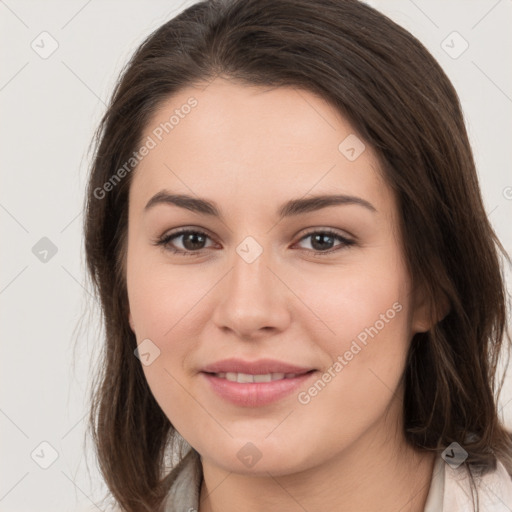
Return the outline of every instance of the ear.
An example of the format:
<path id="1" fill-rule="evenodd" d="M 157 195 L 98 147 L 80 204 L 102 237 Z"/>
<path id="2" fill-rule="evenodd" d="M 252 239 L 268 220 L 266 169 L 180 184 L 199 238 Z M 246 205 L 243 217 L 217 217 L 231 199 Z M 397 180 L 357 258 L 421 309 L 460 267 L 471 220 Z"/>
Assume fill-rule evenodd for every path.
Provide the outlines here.
<path id="1" fill-rule="evenodd" d="M 411 327 L 414 334 L 421 332 L 427 332 L 439 322 L 446 317 L 450 310 L 450 304 L 447 298 L 444 294 L 433 302 L 428 295 L 424 287 L 418 287 L 415 292 L 413 303 L 413 309 Z"/>

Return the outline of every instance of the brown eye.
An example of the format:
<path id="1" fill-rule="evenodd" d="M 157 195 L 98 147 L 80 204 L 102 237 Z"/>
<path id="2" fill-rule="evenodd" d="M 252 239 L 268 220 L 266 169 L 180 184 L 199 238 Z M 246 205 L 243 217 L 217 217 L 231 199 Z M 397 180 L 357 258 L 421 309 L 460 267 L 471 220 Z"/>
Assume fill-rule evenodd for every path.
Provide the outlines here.
<path id="1" fill-rule="evenodd" d="M 332 253 L 355 244 L 355 241 L 349 239 L 331 230 L 321 230 L 313 231 L 301 238 L 301 241 L 311 238 L 310 244 L 312 248 L 306 250 L 311 250 L 320 254 L 325 253 Z M 340 243 L 338 247 L 333 249 L 333 245 L 337 239 Z"/>
<path id="2" fill-rule="evenodd" d="M 165 247 L 165 249 L 175 253 L 186 255 L 195 255 L 204 249 L 205 247 L 206 240 L 210 238 L 206 233 L 199 231 L 187 229 L 189 230 L 183 230 L 173 233 L 167 234 L 157 241 L 156 244 Z M 182 249 L 174 247 L 174 240 L 181 240 Z"/>

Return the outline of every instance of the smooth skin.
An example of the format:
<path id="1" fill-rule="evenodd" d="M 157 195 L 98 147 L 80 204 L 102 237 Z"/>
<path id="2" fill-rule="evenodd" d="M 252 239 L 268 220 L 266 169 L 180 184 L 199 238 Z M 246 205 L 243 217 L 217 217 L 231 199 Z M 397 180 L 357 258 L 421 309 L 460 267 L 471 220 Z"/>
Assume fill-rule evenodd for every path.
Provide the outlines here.
<path id="1" fill-rule="evenodd" d="M 201 456 L 204 476 L 199 512 L 301 512 L 308 510 L 422 512 L 431 480 L 435 455 L 414 450 L 406 444 L 402 430 L 402 376 L 412 335 L 429 329 L 429 311 L 419 290 L 413 290 L 403 256 L 395 196 L 380 176 L 378 160 L 370 145 L 352 162 L 337 147 L 355 130 L 330 104 L 310 92 L 289 87 L 273 88 L 250 87 L 220 76 L 206 86 L 185 88 L 161 105 L 147 126 L 143 138 L 152 137 L 157 143 L 135 169 L 130 190 L 126 271 L 131 325 L 139 344 L 147 338 L 158 347 L 161 355 L 143 369 L 153 394 L 174 427 Z M 265 407 L 235 406 L 214 393 L 199 371 L 207 364 L 233 356 L 247 360 L 271 358 L 319 370 L 301 391 L 307 391 L 366 328 L 372 326 L 397 302 L 402 307 L 307 405 L 299 402 L 297 392 Z M 376 211 L 357 204 L 336 205 L 279 220 L 277 212 L 286 201 L 323 194 L 344 194 L 365 199 Z M 162 202 L 145 209 L 152 196 L 164 191 L 213 201 L 222 214 L 220 218 Z M 159 142 L 154 136 L 154 130 L 193 96 L 198 102 Z M 252 237 L 264 251 L 250 264 L 235 249 L 248 237 Z M 246 467 L 236 454 L 250 441 L 262 456 L 254 466 Z M 207 234 L 205 238 L 177 236 L 164 246 L 154 242 L 185 227 Z M 351 246 L 328 235 L 315 244 L 315 234 L 327 228 L 354 242 Z M 173 253 L 170 248 L 186 251 L 186 255 Z"/>

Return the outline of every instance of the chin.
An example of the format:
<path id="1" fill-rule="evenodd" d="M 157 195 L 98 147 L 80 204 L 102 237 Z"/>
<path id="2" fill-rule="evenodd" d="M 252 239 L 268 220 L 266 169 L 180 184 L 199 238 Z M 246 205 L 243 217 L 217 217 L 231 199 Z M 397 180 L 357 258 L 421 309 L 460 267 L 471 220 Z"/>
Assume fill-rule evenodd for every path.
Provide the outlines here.
<path id="1" fill-rule="evenodd" d="M 238 474 L 268 477 L 268 473 L 274 476 L 281 476 L 304 470 L 311 466 L 313 454 L 306 453 L 301 447 L 282 449 L 278 449 L 275 444 L 270 444 L 266 442 L 251 441 L 246 437 L 243 441 L 231 442 L 226 446 L 218 445 L 218 451 L 211 453 L 203 452 L 202 458 L 210 464 L 220 467 L 226 471 Z"/>

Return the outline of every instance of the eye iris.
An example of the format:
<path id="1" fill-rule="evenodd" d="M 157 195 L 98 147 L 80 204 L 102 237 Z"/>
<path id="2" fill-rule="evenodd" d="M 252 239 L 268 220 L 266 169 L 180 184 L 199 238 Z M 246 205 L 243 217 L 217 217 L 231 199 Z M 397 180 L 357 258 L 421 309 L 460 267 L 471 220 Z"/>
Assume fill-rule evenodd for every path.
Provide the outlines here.
<path id="1" fill-rule="evenodd" d="M 188 250 L 195 250 L 204 248 L 200 245 L 205 243 L 205 239 L 206 237 L 198 233 L 190 232 L 182 235 L 183 239 L 183 243 L 184 247 Z M 191 244 L 187 243 L 191 241 Z M 199 243 L 199 246 L 195 245 Z"/>
<path id="2" fill-rule="evenodd" d="M 334 240 L 335 239 L 331 236 L 327 234 L 320 233 L 318 234 L 312 235 L 312 246 L 315 250 L 330 249 Z M 326 239 L 330 240 L 327 242 L 328 247 L 325 247 L 327 246 L 320 241 L 325 239 Z"/>

